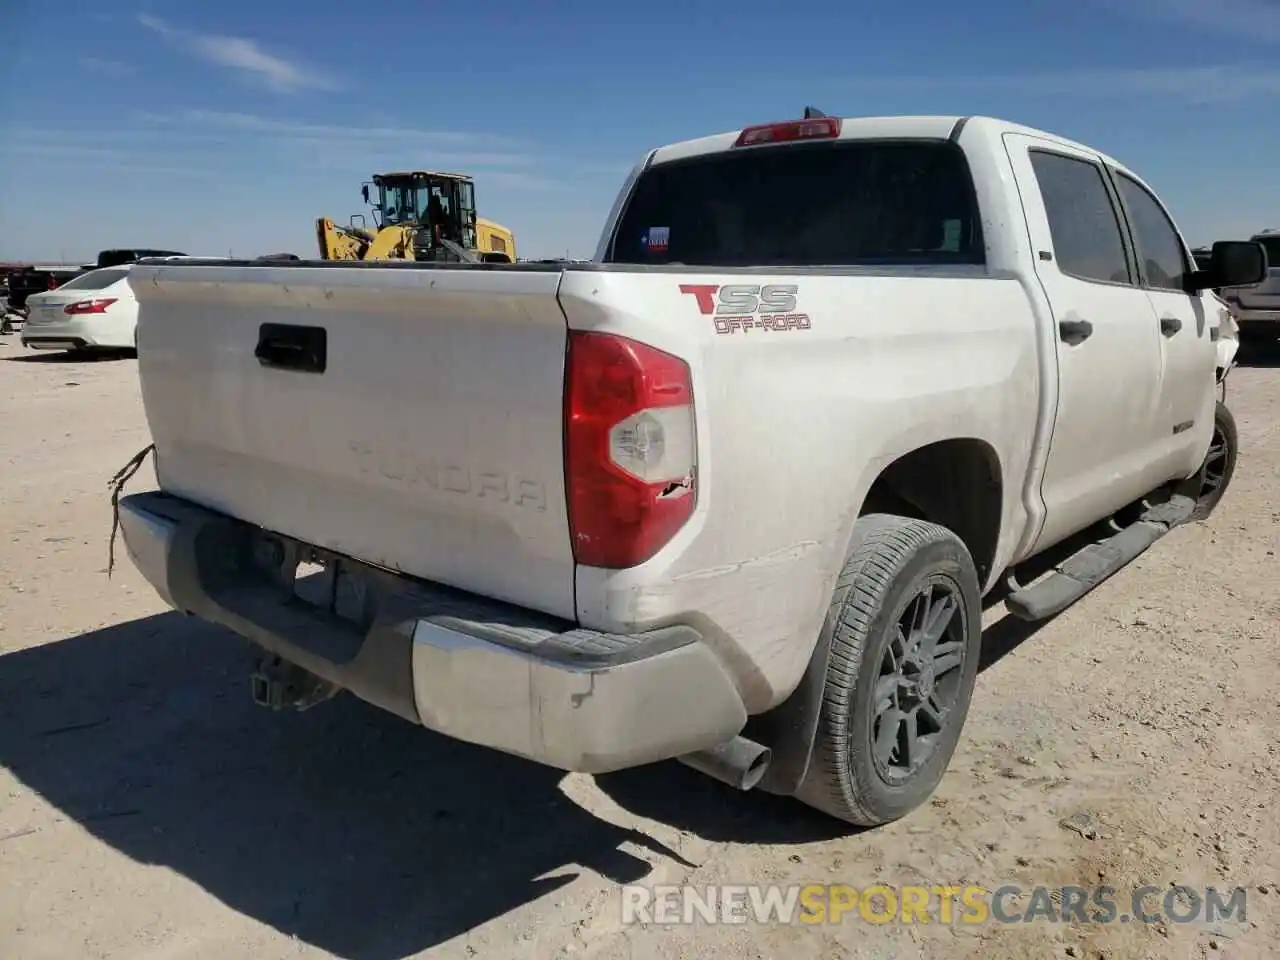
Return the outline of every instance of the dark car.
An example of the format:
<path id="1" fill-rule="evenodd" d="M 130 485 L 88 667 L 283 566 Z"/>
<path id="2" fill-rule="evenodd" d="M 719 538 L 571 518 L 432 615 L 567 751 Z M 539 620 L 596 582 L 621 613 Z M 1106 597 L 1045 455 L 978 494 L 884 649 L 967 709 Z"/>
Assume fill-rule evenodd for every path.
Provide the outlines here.
<path id="1" fill-rule="evenodd" d="M 45 268 L 29 266 L 11 272 L 8 277 L 8 288 L 7 299 L 10 310 L 19 314 L 23 314 L 27 297 L 33 294 L 52 290 L 79 274 L 81 270 L 73 267 L 61 268 Z"/>
<path id="2" fill-rule="evenodd" d="M 99 251 L 95 264 L 82 266 L 48 267 L 29 265 L 8 271 L 7 307 L 9 311 L 19 316 L 24 316 L 26 301 L 31 294 L 51 291 L 77 276 L 95 270 L 130 263 L 149 257 L 187 256 L 177 251 L 144 248 L 119 248 Z"/>

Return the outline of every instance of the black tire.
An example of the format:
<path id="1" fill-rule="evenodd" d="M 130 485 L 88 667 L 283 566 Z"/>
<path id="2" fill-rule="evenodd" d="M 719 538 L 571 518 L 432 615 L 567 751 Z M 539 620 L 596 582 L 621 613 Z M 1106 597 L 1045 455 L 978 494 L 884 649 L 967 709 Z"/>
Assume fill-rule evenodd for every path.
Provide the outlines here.
<path id="1" fill-rule="evenodd" d="M 1224 495 L 1233 477 L 1238 456 L 1238 432 L 1236 423 L 1230 410 L 1222 401 L 1218 401 L 1215 408 L 1214 429 L 1208 452 L 1196 476 L 1194 494 L 1196 506 L 1191 519 L 1196 522 L 1206 520 L 1216 508 Z"/>
<path id="2" fill-rule="evenodd" d="M 868 514 L 856 522 L 853 547 L 836 587 L 823 630 L 831 645 L 823 699 L 810 767 L 795 796 L 806 804 L 845 822 L 870 827 L 899 819 L 928 799 L 939 783 L 953 755 L 969 707 L 976 678 L 981 645 L 981 591 L 973 561 L 963 542 L 948 529 L 925 521 L 883 514 Z M 899 779 L 877 754 L 872 737 L 890 721 L 877 717 L 886 700 L 875 696 L 876 687 L 890 679 L 880 673 L 890 647 L 897 642 L 899 622 L 932 584 L 931 596 L 950 592 L 956 603 L 945 634 L 961 655 L 949 693 L 944 719 L 922 764 Z M 901 717 L 900 684 L 889 698 L 894 717 Z M 901 734 L 886 739 L 902 744 Z"/>

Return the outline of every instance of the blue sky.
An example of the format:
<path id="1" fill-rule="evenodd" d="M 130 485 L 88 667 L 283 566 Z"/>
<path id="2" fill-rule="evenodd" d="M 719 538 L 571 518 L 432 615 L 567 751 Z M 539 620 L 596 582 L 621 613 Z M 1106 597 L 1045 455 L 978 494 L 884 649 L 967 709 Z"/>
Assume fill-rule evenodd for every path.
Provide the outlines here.
<path id="1" fill-rule="evenodd" d="M 479 212 L 514 229 L 522 256 L 589 256 L 624 173 L 646 149 L 668 142 L 796 115 L 808 103 L 833 114 L 988 113 L 1089 142 L 1138 170 L 1168 202 L 1193 244 L 1280 225 L 1280 0 L 989 0 L 985 4 L 918 0 L 911 4 L 793 0 L 601 2 L 484 0 L 481 4 L 354 4 L 313 0 L 139 0 L 6 0 L 0 7 L 6 54 L 0 68 L 0 259 L 86 259 L 105 246 L 152 246 L 208 255 L 314 252 L 314 218 L 363 212 L 359 184 L 377 170 L 413 167 L 453 168 L 476 176 Z"/>

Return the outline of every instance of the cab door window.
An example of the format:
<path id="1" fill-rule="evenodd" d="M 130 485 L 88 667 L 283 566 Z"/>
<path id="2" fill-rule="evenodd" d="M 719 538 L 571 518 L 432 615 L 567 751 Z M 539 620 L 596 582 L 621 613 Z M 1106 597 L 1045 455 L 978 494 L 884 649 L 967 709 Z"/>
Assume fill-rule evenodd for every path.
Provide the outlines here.
<path id="1" fill-rule="evenodd" d="M 1118 216 L 1100 166 L 1088 161 L 1042 150 L 1030 150 L 1030 159 L 1044 204 L 1058 269 L 1065 274 L 1081 280 L 1109 283 L 1132 284 L 1134 280 L 1126 252 Z"/>
<path id="2" fill-rule="evenodd" d="M 1144 187 L 1123 173 L 1114 171 L 1119 192 L 1130 218 L 1139 258 L 1149 287 L 1180 292 L 1185 292 L 1185 278 L 1189 268 L 1185 248 L 1172 222 L 1159 203 Z"/>

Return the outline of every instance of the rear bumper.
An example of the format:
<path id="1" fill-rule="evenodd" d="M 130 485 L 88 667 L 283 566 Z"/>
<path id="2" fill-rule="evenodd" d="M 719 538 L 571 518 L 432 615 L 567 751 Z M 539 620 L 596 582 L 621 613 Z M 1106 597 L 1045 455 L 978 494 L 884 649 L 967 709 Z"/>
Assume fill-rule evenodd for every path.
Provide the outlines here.
<path id="1" fill-rule="evenodd" d="M 36 336 L 28 337 L 24 336 L 21 340 L 23 348 L 38 350 L 81 350 L 95 345 L 82 338 L 76 337 Z"/>
<path id="2" fill-rule="evenodd" d="M 100 318 L 93 322 L 73 320 L 34 323 L 28 318 L 22 330 L 22 346 L 32 349 L 57 350 L 92 348 L 96 347 L 116 349 L 132 347 L 132 332 L 116 321 L 104 321 Z"/>
<path id="3" fill-rule="evenodd" d="M 344 567 L 372 601 L 370 617 L 360 626 L 294 599 L 276 573 L 309 548 L 164 493 L 142 493 L 120 501 L 121 530 L 130 559 L 164 599 L 177 609 L 229 628 L 270 651 L 384 709 L 443 734 L 567 770 L 597 773 L 668 759 L 722 743 L 739 733 L 746 721 L 746 710 L 728 673 L 692 627 L 676 626 L 638 635 L 601 634 L 525 610 L 344 560 Z M 262 560 L 264 543 L 281 548 L 270 560 Z"/>

